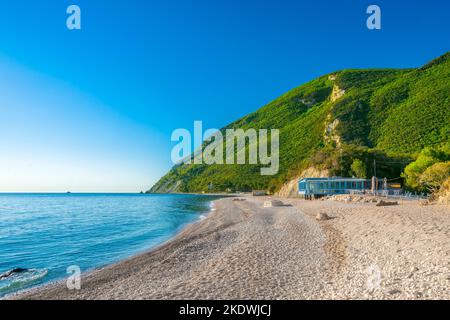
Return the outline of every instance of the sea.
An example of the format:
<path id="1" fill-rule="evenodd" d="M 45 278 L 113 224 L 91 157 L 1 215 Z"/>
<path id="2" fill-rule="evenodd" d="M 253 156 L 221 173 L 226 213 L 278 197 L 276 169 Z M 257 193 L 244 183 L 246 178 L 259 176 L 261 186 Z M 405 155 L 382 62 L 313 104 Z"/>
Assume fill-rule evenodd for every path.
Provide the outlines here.
<path id="1" fill-rule="evenodd" d="M 160 245 L 176 235 L 186 225 L 202 219 L 211 210 L 212 202 L 219 197 L 204 195 L 166 195 L 144 194 L 71 194 L 0 194 L 0 297 L 33 287 L 68 278 L 75 272 L 87 272 L 127 258 Z"/>

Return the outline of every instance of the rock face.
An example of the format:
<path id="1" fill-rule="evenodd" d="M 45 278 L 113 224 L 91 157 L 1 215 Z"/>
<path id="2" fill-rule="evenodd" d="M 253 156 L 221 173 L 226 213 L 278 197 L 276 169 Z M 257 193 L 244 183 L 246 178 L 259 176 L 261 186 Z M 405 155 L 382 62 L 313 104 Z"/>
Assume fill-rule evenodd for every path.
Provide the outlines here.
<path id="1" fill-rule="evenodd" d="M 297 178 L 293 179 L 282 186 L 280 190 L 278 191 L 276 195 L 282 197 L 288 198 L 289 197 L 296 197 L 298 194 L 298 181 L 300 177 L 295 177 Z"/>
<path id="2" fill-rule="evenodd" d="M 345 94 L 345 90 L 344 90 L 338 87 L 340 86 L 334 85 L 333 88 L 333 90 L 330 98 L 332 102 L 334 102 L 340 98 Z"/>
<path id="3" fill-rule="evenodd" d="M 280 189 L 276 194 L 276 195 L 280 197 L 289 198 L 298 197 L 298 183 L 299 179 L 306 177 L 326 177 L 330 176 L 328 170 L 320 170 L 314 167 L 310 167 L 302 172 L 301 174 L 287 183 L 283 185 Z"/>
<path id="4" fill-rule="evenodd" d="M 156 185 L 148 192 L 151 193 L 176 193 L 181 191 L 180 188 L 182 184 L 182 181 L 180 180 L 176 180 L 178 181 L 168 181 L 160 185 Z"/>
<path id="5" fill-rule="evenodd" d="M 336 129 L 340 123 L 339 119 L 337 119 L 333 120 L 330 124 L 331 115 L 329 115 L 327 119 L 328 125 L 326 125 L 324 135 L 324 139 L 327 143 L 328 142 L 334 141 L 336 143 L 336 147 L 340 147 L 341 145 L 341 137 L 337 134 L 337 130 Z"/>
<path id="6" fill-rule="evenodd" d="M 300 99 L 299 101 L 306 105 L 309 108 L 313 106 L 316 102 L 314 99 Z"/>

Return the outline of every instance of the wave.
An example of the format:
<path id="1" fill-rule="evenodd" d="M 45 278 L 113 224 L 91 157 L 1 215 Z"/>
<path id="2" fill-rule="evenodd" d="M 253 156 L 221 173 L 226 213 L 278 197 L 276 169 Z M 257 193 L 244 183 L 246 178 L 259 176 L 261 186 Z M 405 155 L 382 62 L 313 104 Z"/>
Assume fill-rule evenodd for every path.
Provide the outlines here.
<path id="1" fill-rule="evenodd" d="M 200 221 L 206 219 L 208 214 L 213 212 L 217 209 L 216 208 L 214 201 L 210 201 L 212 202 L 209 202 L 209 211 L 207 213 L 199 215 L 199 219 Z"/>
<path id="2" fill-rule="evenodd" d="M 0 294 L 9 293 L 30 285 L 37 282 L 45 277 L 48 273 L 48 269 L 28 269 L 16 268 L 0 274 Z"/>

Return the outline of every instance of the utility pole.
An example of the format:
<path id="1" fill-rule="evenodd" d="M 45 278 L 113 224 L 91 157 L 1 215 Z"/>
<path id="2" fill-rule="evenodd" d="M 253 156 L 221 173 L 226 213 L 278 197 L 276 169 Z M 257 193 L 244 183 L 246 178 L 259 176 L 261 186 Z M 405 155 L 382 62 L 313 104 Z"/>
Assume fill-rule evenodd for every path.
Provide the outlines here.
<path id="1" fill-rule="evenodd" d="M 374 158 L 374 176 L 376 177 L 377 176 L 376 169 L 376 161 Z"/>

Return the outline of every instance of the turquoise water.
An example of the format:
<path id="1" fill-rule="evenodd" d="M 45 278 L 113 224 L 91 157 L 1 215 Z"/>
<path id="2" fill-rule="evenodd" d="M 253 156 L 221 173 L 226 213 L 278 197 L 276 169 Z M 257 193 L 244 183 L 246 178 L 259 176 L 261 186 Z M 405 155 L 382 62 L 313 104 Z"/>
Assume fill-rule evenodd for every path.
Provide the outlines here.
<path id="1" fill-rule="evenodd" d="M 67 268 L 76 264 L 84 272 L 118 261 L 162 243 L 172 237 L 184 226 L 201 218 L 203 214 L 209 211 L 211 201 L 216 199 L 210 196 L 192 195 L 148 195 L 126 194 L 0 194 L 0 296 L 33 286 L 68 277 Z M 7 275 L 7 272 L 17 268 L 22 268 L 27 270 Z"/>

